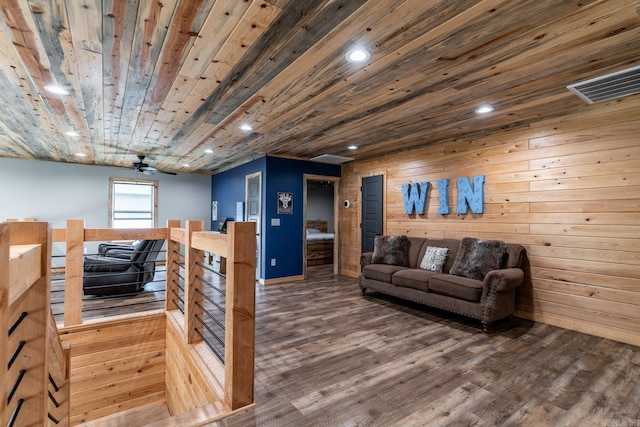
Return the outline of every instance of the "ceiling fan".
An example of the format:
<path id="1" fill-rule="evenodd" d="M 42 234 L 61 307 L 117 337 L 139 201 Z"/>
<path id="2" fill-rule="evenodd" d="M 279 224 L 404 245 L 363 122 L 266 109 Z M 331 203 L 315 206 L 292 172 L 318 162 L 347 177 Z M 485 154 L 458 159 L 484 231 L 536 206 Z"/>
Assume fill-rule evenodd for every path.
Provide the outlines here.
<path id="1" fill-rule="evenodd" d="M 131 168 L 137 171 L 146 175 L 152 175 L 156 172 L 171 175 L 178 175 L 173 172 L 167 172 L 159 170 L 155 168 L 144 162 L 146 155 L 137 155 L 139 161 L 132 164 Z"/>

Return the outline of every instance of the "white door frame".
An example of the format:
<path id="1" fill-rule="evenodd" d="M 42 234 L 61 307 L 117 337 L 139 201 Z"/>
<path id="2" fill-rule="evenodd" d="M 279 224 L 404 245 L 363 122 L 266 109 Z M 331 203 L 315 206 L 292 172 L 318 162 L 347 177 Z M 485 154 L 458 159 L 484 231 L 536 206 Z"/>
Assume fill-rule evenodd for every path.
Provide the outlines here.
<path id="1" fill-rule="evenodd" d="M 262 281 L 261 273 L 262 257 L 261 244 L 262 238 L 261 234 L 262 204 L 262 172 L 254 172 L 256 173 L 249 174 L 245 176 L 245 198 L 244 221 L 249 221 L 249 182 L 251 179 L 258 178 L 258 216 L 256 220 L 256 278 L 258 281 Z"/>
<path id="2" fill-rule="evenodd" d="M 334 204 L 333 208 L 334 216 L 334 233 L 333 256 L 333 274 L 335 275 L 339 274 L 340 234 L 340 212 L 339 191 L 340 177 L 308 174 L 304 174 L 303 195 L 303 243 L 303 260 L 304 276 L 306 279 L 307 261 L 307 244 L 306 240 L 307 218 L 307 203 L 308 181 L 328 181 L 333 183 L 334 191 Z"/>

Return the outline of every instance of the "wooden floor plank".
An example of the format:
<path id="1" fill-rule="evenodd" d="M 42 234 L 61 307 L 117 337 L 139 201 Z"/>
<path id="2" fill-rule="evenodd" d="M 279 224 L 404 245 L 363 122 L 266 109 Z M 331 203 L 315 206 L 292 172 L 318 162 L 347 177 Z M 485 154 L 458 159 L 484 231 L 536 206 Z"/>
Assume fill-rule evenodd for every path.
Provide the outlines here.
<path id="1" fill-rule="evenodd" d="M 636 403 L 640 397 L 640 348 L 521 319 L 499 324 L 493 333 L 485 335 L 476 322 L 447 313 L 376 294 L 361 296 L 355 279 L 332 276 L 330 269 L 313 267 L 307 281 L 258 288 L 256 318 L 256 365 L 255 406 L 211 425 L 222 426 L 381 426 L 434 425 L 471 426 L 523 425 L 603 426 L 612 420 L 630 423 L 640 419 Z"/>
<path id="2" fill-rule="evenodd" d="M 180 419 L 184 425 L 212 425 L 225 427 L 278 426 L 440 426 L 540 426 L 545 425 L 580 426 L 629 425 L 640 424 L 640 348 L 630 345 L 521 319 L 498 324 L 491 334 L 483 334 L 479 322 L 374 293 L 362 297 L 355 279 L 332 275 L 330 266 L 308 267 L 308 280 L 256 287 L 256 334 L 255 405 L 216 422 L 204 424 L 199 420 Z"/>

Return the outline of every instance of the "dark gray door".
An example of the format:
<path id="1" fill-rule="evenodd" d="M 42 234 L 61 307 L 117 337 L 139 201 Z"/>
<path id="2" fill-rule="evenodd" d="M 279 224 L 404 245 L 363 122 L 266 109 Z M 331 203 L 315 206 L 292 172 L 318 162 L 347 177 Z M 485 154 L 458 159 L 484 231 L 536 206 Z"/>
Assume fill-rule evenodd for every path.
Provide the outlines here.
<path id="1" fill-rule="evenodd" d="M 362 252 L 369 252 L 373 251 L 374 245 L 374 236 L 383 234 L 383 175 L 364 178 L 362 180 L 362 216 L 361 220 L 362 236 Z"/>

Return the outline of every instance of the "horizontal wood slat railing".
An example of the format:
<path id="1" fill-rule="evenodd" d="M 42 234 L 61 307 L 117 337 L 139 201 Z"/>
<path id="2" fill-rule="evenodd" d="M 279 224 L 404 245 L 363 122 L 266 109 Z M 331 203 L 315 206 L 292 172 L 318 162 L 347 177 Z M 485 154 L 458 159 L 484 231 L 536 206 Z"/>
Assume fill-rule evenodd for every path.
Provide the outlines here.
<path id="1" fill-rule="evenodd" d="M 0 224 L 0 379 L 0 424 L 8 426 L 29 425 L 69 425 L 69 374 L 68 365 L 69 349 L 63 349 L 51 314 L 50 295 L 51 231 L 47 223 L 30 221 Z"/>

